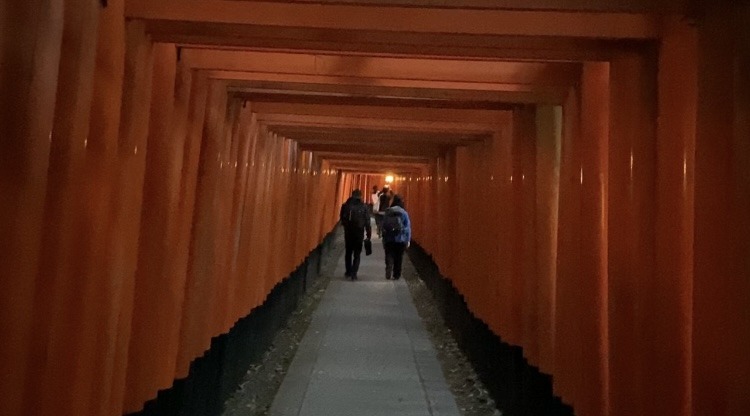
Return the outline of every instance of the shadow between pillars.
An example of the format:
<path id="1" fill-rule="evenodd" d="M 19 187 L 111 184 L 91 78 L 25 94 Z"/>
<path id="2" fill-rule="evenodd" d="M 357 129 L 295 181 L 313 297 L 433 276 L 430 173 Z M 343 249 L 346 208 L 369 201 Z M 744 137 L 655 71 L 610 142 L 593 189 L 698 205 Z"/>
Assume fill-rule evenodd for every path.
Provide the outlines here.
<path id="1" fill-rule="evenodd" d="M 506 343 L 497 335 L 493 333 L 485 323 L 473 316 L 469 310 L 463 297 L 456 289 L 449 280 L 442 276 L 432 257 L 416 244 L 412 243 L 411 248 L 407 251 L 411 261 L 425 284 L 432 293 L 446 326 L 451 330 L 459 346 L 464 352 L 500 410 L 507 416 L 573 416 L 573 409 L 554 396 L 552 390 L 552 379 L 550 375 L 542 373 L 525 359 L 522 348 Z"/>
<path id="2" fill-rule="evenodd" d="M 142 411 L 129 414 L 127 416 L 218 416 L 222 414 L 225 401 L 237 390 L 244 376 L 249 368 L 260 361 L 265 351 L 269 348 L 274 336 L 282 327 L 289 317 L 296 309 L 310 282 L 320 275 L 321 259 L 326 256 L 333 243 L 335 232 L 330 232 L 316 249 L 311 252 L 303 263 L 283 281 L 276 285 L 262 305 L 253 309 L 251 313 L 237 322 L 228 333 L 213 338 L 210 347 L 203 356 L 195 359 L 191 364 L 187 378 L 176 380 L 171 388 L 159 392 L 157 398 L 146 403 Z"/>

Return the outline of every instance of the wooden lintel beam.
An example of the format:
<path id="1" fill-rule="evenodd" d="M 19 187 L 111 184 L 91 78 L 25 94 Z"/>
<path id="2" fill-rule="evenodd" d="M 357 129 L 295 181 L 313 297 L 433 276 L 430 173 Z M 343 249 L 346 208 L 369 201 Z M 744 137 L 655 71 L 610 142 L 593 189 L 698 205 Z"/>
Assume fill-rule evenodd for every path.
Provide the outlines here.
<path id="1" fill-rule="evenodd" d="M 580 65 L 573 63 L 523 62 L 492 60 L 479 60 L 436 58 L 399 58 L 376 56 L 346 56 L 327 54 L 198 49 L 183 49 L 182 58 L 188 66 L 195 69 L 274 73 L 281 74 L 351 77 L 369 79 L 370 85 L 378 85 L 377 79 L 387 79 L 417 81 L 434 81 L 480 83 L 566 87 L 577 83 L 580 77 Z"/>
<path id="2" fill-rule="evenodd" d="M 352 106 L 327 104 L 279 103 L 259 102 L 251 104 L 252 110 L 260 115 L 276 115 L 281 114 L 299 116 L 329 117 L 334 116 L 351 118 L 401 120 L 409 121 L 414 120 L 421 121 L 452 122 L 467 123 L 492 126 L 509 122 L 511 113 L 507 111 L 428 108 L 410 108 L 407 112 L 401 107 L 371 106 Z"/>
<path id="3" fill-rule="evenodd" d="M 481 35 L 568 37 L 621 39 L 645 39 L 659 37 L 661 20 L 655 15 L 635 13 L 580 12 L 520 10 L 495 10 L 449 9 L 422 7 L 401 7 L 324 4 L 279 3 L 220 0 L 127 0 L 126 5 L 126 18 L 192 22 L 198 23 L 241 24 L 278 27 L 361 30 L 368 31 L 462 34 Z"/>
<path id="4" fill-rule="evenodd" d="M 427 165 L 425 163 L 413 163 L 397 161 L 389 161 L 387 160 L 375 161 L 363 159 L 362 160 L 342 159 L 335 157 L 326 157 L 324 159 L 329 161 L 332 165 L 343 166 L 365 166 L 376 167 L 393 168 L 397 167 L 404 168 L 420 168 Z"/>
<path id="5" fill-rule="evenodd" d="M 203 48 L 224 50 L 231 49 L 262 51 L 285 51 L 290 52 L 376 54 L 393 57 L 410 56 L 461 58 L 463 57 L 525 61 L 564 62 L 609 61 L 613 55 L 620 51 L 637 52 L 650 41 L 620 40 L 575 40 L 578 42 L 550 42 L 553 44 L 542 46 L 525 46 L 524 42 L 506 47 L 501 46 L 508 43 L 508 38 L 495 37 L 484 46 L 477 44 L 476 39 L 465 41 L 463 36 L 431 35 L 432 41 L 422 44 L 415 34 L 399 34 L 399 43 L 378 39 L 385 36 L 369 36 L 363 41 L 352 41 L 352 36 L 345 34 L 323 36 L 327 38 L 344 40 L 315 40 L 316 36 L 306 36 L 298 38 L 252 37 L 237 36 L 237 29 L 224 28 L 216 33 L 201 35 L 197 33 L 197 24 L 187 24 L 182 33 L 170 28 L 175 22 L 161 23 L 155 28 L 150 30 L 151 37 L 155 42 L 172 43 L 188 48 Z M 518 42 L 518 37 L 512 37 L 512 42 Z M 275 34 L 280 30 L 272 28 Z M 152 27 L 158 22 L 151 22 Z M 361 35 L 354 38 L 365 37 Z"/>
<path id="6" fill-rule="evenodd" d="M 678 13 L 684 11 L 684 2 L 677 0 L 610 0 L 598 2 L 594 1 L 577 0 L 562 2 L 558 0 L 536 0 L 532 2 L 525 0 L 273 0 L 285 2 L 363 5 L 369 4 L 374 5 L 435 7 L 456 9 L 511 10 L 553 10 L 576 11 L 592 11 L 605 12 L 610 11 L 633 12 L 645 12 Z"/>
<path id="7" fill-rule="evenodd" d="M 549 103 L 545 101 L 527 101 L 531 97 L 525 96 L 526 101 L 464 101 L 431 99 L 422 99 L 391 97 L 343 96 L 309 95 L 267 94 L 253 94 L 249 95 L 239 94 L 232 94 L 233 98 L 258 103 L 282 103 L 305 104 L 341 105 L 354 106 L 380 106 L 396 108 L 453 109 L 489 110 L 502 111 L 512 111 L 517 104 L 526 104 Z"/>
<path id="8" fill-rule="evenodd" d="M 344 154 L 333 152 L 317 151 L 316 155 L 321 158 L 325 159 L 348 160 L 369 160 L 381 162 L 409 162 L 421 164 L 426 164 L 430 163 L 431 159 L 419 156 L 389 156 L 377 155 L 362 153 L 348 153 Z"/>
<path id="9" fill-rule="evenodd" d="M 333 169 L 343 173 L 354 174 L 367 175 L 384 176 L 389 174 L 393 174 L 393 172 L 385 171 L 378 171 L 374 170 L 372 171 L 364 169 Z M 416 172 L 412 172 L 408 175 L 414 178 L 423 175 L 426 170 Z"/>
<path id="10" fill-rule="evenodd" d="M 244 71 L 207 70 L 209 78 L 227 82 L 229 90 L 236 95 L 250 98 L 254 94 L 247 91 L 274 90 L 297 91 L 307 93 L 330 93 L 355 97 L 370 96 L 385 96 L 407 98 L 420 98 L 442 100 L 517 103 L 539 103 L 560 104 L 564 99 L 568 88 L 538 85 L 444 81 L 433 81 L 380 78 L 376 80 L 364 78 Z"/>
<path id="11" fill-rule="evenodd" d="M 416 156 L 428 158 L 432 158 L 442 156 L 448 148 L 446 147 L 422 146 L 408 146 L 386 145 L 375 143 L 330 144 L 308 144 L 300 143 L 299 148 L 304 151 L 319 152 L 333 152 L 345 154 L 349 153 L 354 154 L 368 154 L 388 156 Z"/>
<path id="12" fill-rule="evenodd" d="M 374 164 L 351 162 L 342 163 L 334 159 L 323 159 L 328 161 L 330 167 L 338 170 L 355 171 L 363 171 L 390 173 L 410 173 L 422 171 L 428 168 L 428 164 L 414 165 L 390 164 Z"/>
<path id="13" fill-rule="evenodd" d="M 430 132 L 410 131 L 337 128 L 291 127 L 277 126 L 268 126 L 268 131 L 273 133 L 296 141 L 300 143 L 346 143 L 357 144 L 363 142 L 392 143 L 411 143 L 425 145 L 431 144 L 450 145 L 460 145 L 483 140 L 490 137 L 490 134 L 475 134 L 448 132 Z"/>
<path id="14" fill-rule="evenodd" d="M 381 78 L 374 82 L 370 79 L 345 77 L 325 77 L 298 75 L 258 73 L 231 71 L 208 71 L 210 78 L 228 80 L 230 93 L 250 96 L 254 93 L 266 91 L 307 94 L 350 96 L 372 96 L 464 101 L 511 102 L 550 102 L 561 102 L 569 88 L 539 85 L 496 83 L 479 83 L 440 81 L 398 80 Z"/>
<path id="15" fill-rule="evenodd" d="M 317 128 L 360 129 L 369 129 L 381 131 L 398 131 L 415 132 L 489 135 L 498 129 L 496 125 L 456 122 L 387 119 L 383 118 L 358 118 L 334 116 L 315 116 L 303 115 L 269 114 L 258 113 L 257 120 L 269 126 L 278 126 L 304 128 L 306 127 Z"/>
<path id="16" fill-rule="evenodd" d="M 189 48 L 203 48 L 229 50 L 279 51 L 317 53 L 361 54 L 397 57 L 410 56 L 499 59 L 519 61 L 572 62 L 595 61 L 606 61 L 619 52 L 638 52 L 643 46 L 654 42 L 650 39 L 602 39 L 450 34 L 401 32 L 362 31 L 326 29 L 269 27 L 234 24 L 205 24 L 190 22 L 150 20 L 146 23 L 147 31 L 155 42 L 173 43 Z"/>
<path id="17" fill-rule="evenodd" d="M 459 139 L 447 138 L 406 138 L 397 136 L 393 137 L 366 135 L 352 137 L 348 136 L 343 136 L 332 138 L 308 137 L 301 135 L 277 133 L 278 135 L 298 142 L 301 146 L 322 145 L 346 145 L 354 147 L 360 146 L 364 143 L 373 143 L 379 146 L 398 146 L 429 147 L 464 146 L 476 141 L 464 138 Z"/>
<path id="18" fill-rule="evenodd" d="M 410 99 L 427 99 L 460 102 L 466 101 L 504 103 L 539 103 L 560 104 L 570 88 L 540 85 L 445 81 L 432 81 L 380 78 L 375 80 L 366 78 L 308 75 L 281 73 L 208 70 L 208 78 L 227 82 L 230 93 L 251 100 L 270 102 L 283 102 L 285 97 L 291 94 L 261 94 L 263 90 L 296 92 L 300 94 L 328 96 L 329 101 L 341 98 L 386 97 Z M 295 102 L 304 102 L 304 97 L 296 97 Z M 500 109 L 496 104 L 493 108 Z"/>

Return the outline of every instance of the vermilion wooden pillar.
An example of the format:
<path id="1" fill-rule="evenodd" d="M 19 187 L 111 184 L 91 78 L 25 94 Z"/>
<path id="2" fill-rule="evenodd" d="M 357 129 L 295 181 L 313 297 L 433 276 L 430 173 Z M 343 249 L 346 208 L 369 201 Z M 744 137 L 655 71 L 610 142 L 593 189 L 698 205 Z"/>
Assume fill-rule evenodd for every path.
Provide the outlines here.
<path id="1" fill-rule="evenodd" d="M 537 364 L 542 371 L 551 375 L 554 368 L 554 347 L 555 331 L 554 322 L 556 306 L 555 302 L 557 246 L 558 212 L 560 172 L 560 151 L 562 127 L 562 108 L 559 106 L 537 105 L 536 121 L 536 233 L 538 284 L 538 312 L 539 360 Z"/>
<path id="2" fill-rule="evenodd" d="M 266 150 L 264 173 L 265 180 L 263 182 L 260 193 L 261 197 L 260 204 L 262 211 L 262 218 L 267 219 L 261 223 L 261 236 L 265 236 L 267 240 L 257 250 L 262 257 L 261 266 L 258 276 L 261 282 L 261 299 L 265 298 L 265 296 L 273 287 L 276 276 L 273 275 L 274 271 L 274 260 L 270 256 L 273 245 L 268 243 L 277 237 L 271 233 L 279 230 L 274 224 L 279 215 L 276 211 L 275 201 L 278 201 L 278 195 L 279 191 L 274 188 L 275 183 L 278 177 L 279 161 L 281 143 L 278 137 L 275 133 L 269 131 L 266 133 L 268 142 Z M 306 174 L 311 176 L 311 171 L 307 171 Z"/>
<path id="3" fill-rule="evenodd" d="M 125 22 L 122 18 L 124 4 L 122 0 L 109 1 L 107 8 L 102 8 L 99 16 L 98 37 L 89 129 L 89 138 L 92 142 L 92 150 L 97 152 L 94 162 L 95 173 L 90 175 L 94 181 L 89 189 L 95 202 L 90 205 L 96 212 L 95 223 L 107 225 L 99 228 L 90 244 L 96 248 L 97 261 L 88 270 L 87 277 L 91 280 L 93 287 L 89 298 L 92 304 L 91 310 L 90 325 L 96 336 L 94 351 L 90 358 L 93 365 L 87 381 L 92 387 L 90 414 L 121 414 L 121 399 L 113 402 L 114 397 L 122 397 L 114 391 L 122 387 L 117 383 L 124 375 L 124 371 L 120 370 L 116 351 L 119 337 L 118 322 L 122 313 L 122 287 L 134 277 L 133 269 L 125 266 L 130 258 L 124 249 L 137 243 L 137 235 L 129 229 L 138 229 L 137 225 L 123 223 L 137 220 L 140 209 L 140 198 L 133 200 L 132 192 L 127 192 L 128 186 L 123 184 L 122 176 L 129 174 L 128 181 L 140 185 L 139 176 L 123 166 L 123 158 L 139 157 L 130 149 L 125 150 L 120 147 L 119 129 L 121 121 L 125 64 Z"/>
<path id="4" fill-rule="evenodd" d="M 209 80 L 205 100 L 205 111 L 195 108 L 196 116 L 192 140 L 196 140 L 200 133 L 201 141 L 197 184 L 193 217 L 189 259 L 185 287 L 185 296 L 182 309 L 178 356 L 176 364 L 177 373 L 184 373 L 192 360 L 208 348 L 211 339 L 205 335 L 211 332 L 209 311 L 213 303 L 214 267 L 215 255 L 216 225 L 214 221 L 214 201 L 217 188 L 217 176 L 220 163 L 220 141 L 227 100 L 225 84 Z M 203 100 L 199 99 L 195 105 L 200 105 Z M 200 118 L 200 112 L 205 114 Z M 196 130 L 200 124 L 200 131 Z"/>
<path id="5" fill-rule="evenodd" d="M 461 292 L 466 296 L 469 309 L 480 319 L 491 325 L 496 325 L 499 317 L 498 309 L 505 302 L 505 293 L 499 296 L 504 300 L 498 303 L 498 282 L 505 273 L 500 267 L 498 248 L 501 244 L 511 242 L 511 236 L 499 238 L 495 230 L 504 218 L 499 208 L 502 200 L 509 197 L 498 192 L 499 181 L 492 180 L 497 154 L 505 150 L 508 158 L 513 144 L 509 126 L 506 132 L 495 132 L 492 137 L 481 142 L 470 145 L 467 159 L 460 168 L 456 167 L 455 178 L 464 178 L 463 182 L 457 184 L 462 193 L 461 201 L 462 211 L 456 215 L 461 216 L 461 227 L 467 230 L 452 247 L 474 247 L 468 250 L 458 249 L 450 253 L 454 261 L 462 266 L 454 271 L 452 279 L 465 279 L 466 290 Z M 443 216 L 450 225 L 449 216 Z M 449 235 L 456 234 L 449 229 Z"/>
<path id="6" fill-rule="evenodd" d="M 538 350 L 536 337 L 538 316 L 537 310 L 538 280 L 536 265 L 537 258 L 535 233 L 536 171 L 536 108 L 532 106 L 522 106 L 513 111 L 513 125 L 512 193 L 510 197 L 513 205 L 512 214 L 512 231 L 510 237 L 512 241 L 511 286 L 511 292 L 507 294 L 512 307 L 510 317 L 511 329 L 507 337 L 515 344 L 523 347 L 526 356 L 533 359 L 537 357 Z"/>
<path id="7" fill-rule="evenodd" d="M 313 190 L 305 178 L 301 176 L 301 170 L 312 161 L 312 153 L 308 151 L 302 151 L 296 165 L 293 170 L 296 177 L 303 189 L 303 195 L 301 195 L 301 202 L 303 207 L 307 210 L 311 205 L 314 197 L 313 192 L 319 190 Z M 302 239 L 303 250 L 302 251 L 305 256 L 313 245 L 314 233 L 306 233 Z M 310 216 L 309 211 L 303 220 L 308 223 L 302 226 L 309 227 L 313 224 L 310 223 Z M 331 219 L 331 215 L 338 215 L 338 211 L 335 211 L 327 217 Z M 337 202 L 335 194 L 332 201 L 333 205 Z M 326 179 L 331 180 L 330 174 Z"/>
<path id="8" fill-rule="evenodd" d="M 513 244 L 512 234 L 513 226 L 513 184 L 512 180 L 513 170 L 513 125 L 512 115 L 502 119 L 504 123 L 499 132 L 495 134 L 496 140 L 493 147 L 492 162 L 493 167 L 490 173 L 490 187 L 494 192 L 498 201 L 497 208 L 497 226 L 495 234 L 498 242 L 493 246 L 497 254 L 496 269 L 493 275 L 494 284 L 492 289 L 497 299 L 502 299 L 496 309 L 495 329 L 506 342 L 510 342 L 514 335 L 510 333 L 512 326 L 511 316 L 512 312 L 512 278 Z"/>
<path id="9" fill-rule="evenodd" d="M 240 274 L 238 278 L 238 290 L 235 303 L 237 312 L 240 316 L 246 315 L 252 307 L 255 294 L 253 288 L 255 276 L 251 275 L 249 272 L 253 258 L 250 248 L 253 229 L 256 225 L 254 217 L 255 211 L 254 203 L 257 184 L 254 158 L 258 149 L 258 128 L 256 114 L 250 110 L 252 104 L 248 103 L 246 108 L 249 112 L 250 122 L 246 129 L 247 141 L 247 153 L 244 160 L 245 180 L 245 191 L 240 215 L 242 229 L 239 241 L 237 265 Z"/>
<path id="10" fill-rule="evenodd" d="M 609 93 L 609 65 L 604 63 L 585 63 L 583 68 L 581 94 L 581 125 L 580 144 L 581 168 L 580 172 L 581 186 L 580 216 L 581 221 L 579 250 L 581 254 L 578 266 L 579 292 L 572 297 L 577 303 L 577 318 L 581 336 L 580 345 L 583 359 L 581 363 L 583 379 L 577 384 L 575 409 L 581 416 L 609 414 L 608 393 L 608 320 L 607 235 L 608 213 L 607 209 L 608 177 Z"/>
<path id="11" fill-rule="evenodd" d="M 175 86 L 175 103 L 172 120 L 171 140 L 175 141 L 174 157 L 182 159 L 172 161 L 175 167 L 180 166 L 179 178 L 171 178 L 180 188 L 174 192 L 178 194 L 175 208 L 172 213 L 175 217 L 176 225 L 175 258 L 173 274 L 184 280 L 186 286 L 190 256 L 191 235 L 193 228 L 194 211 L 196 202 L 196 191 L 200 158 L 201 142 L 202 137 L 198 132 L 202 126 L 205 107 L 206 83 L 205 78 L 196 71 L 190 69 L 178 58 Z M 185 368 L 180 366 L 178 353 L 174 353 L 177 357 L 176 362 L 175 378 L 185 377 Z M 184 311 L 184 298 L 180 305 L 178 316 L 181 322 Z M 172 333 L 172 342 L 179 342 L 179 334 Z M 179 174 L 175 171 L 173 175 Z"/>
<path id="12" fill-rule="evenodd" d="M 0 16 L 0 89 L 0 109 L 0 137 L 0 233 L 4 236 L 0 241 L 0 322 L 0 330 L 4 341 L 0 343 L 0 366 L 7 376 L 0 378 L 0 390 L 4 398 L 0 402 L 0 414 L 19 415 L 25 412 L 22 407 L 23 392 L 27 382 L 26 368 L 30 345 L 34 299 L 36 288 L 43 222 L 44 204 L 47 185 L 47 174 L 63 26 L 64 2 L 44 0 L 6 3 Z"/>
<path id="13" fill-rule="evenodd" d="M 96 329 L 91 326 L 95 318 L 94 288 L 97 283 L 90 272 L 101 260 L 96 242 L 102 230 L 92 226 L 99 218 L 99 196 L 91 192 L 92 185 L 106 176 L 99 161 L 103 156 L 102 141 L 89 139 L 89 126 L 96 52 L 99 3 L 87 0 L 66 3 L 54 123 L 51 136 L 50 161 L 44 225 L 45 231 L 38 284 L 45 289 L 37 291 L 34 314 L 34 341 L 30 366 L 36 379 L 26 381 L 26 413 L 42 415 L 72 415 L 88 413 L 92 386 L 90 380 L 94 372 L 92 357 L 95 353 Z"/>
<path id="14" fill-rule="evenodd" d="M 471 250 L 475 256 L 469 256 L 469 260 L 473 266 L 474 273 L 461 273 L 467 279 L 467 287 L 471 289 L 469 293 L 473 296 L 475 305 L 470 307 L 475 314 L 482 319 L 487 319 L 487 313 L 490 308 L 488 304 L 492 303 L 487 291 L 493 270 L 491 269 L 489 258 L 493 253 L 492 247 L 496 236 L 486 230 L 488 225 L 484 219 L 492 218 L 496 206 L 493 202 L 477 204 L 476 200 L 487 194 L 489 181 L 487 174 L 490 169 L 490 159 L 488 153 L 492 144 L 488 141 L 484 141 L 480 145 L 474 146 L 472 175 L 471 182 L 472 189 L 467 201 L 472 207 L 468 207 L 467 212 L 472 212 L 473 232 L 466 241 L 472 241 L 479 249 Z M 446 232 L 443 238 L 450 238 L 450 222 L 446 221 Z M 439 178 L 438 185 L 442 182 L 444 178 Z M 488 201 L 497 195 L 487 197 Z M 451 218 L 445 214 L 443 218 Z M 462 255 L 469 254 L 464 251 Z"/>
<path id="15" fill-rule="evenodd" d="M 750 161 L 747 131 L 747 81 L 748 74 L 740 71 L 747 68 L 748 6 L 725 2 L 713 2 L 705 6 L 705 13 L 699 22 L 698 55 L 698 105 L 695 156 L 695 221 L 692 356 L 692 372 L 693 414 L 725 416 L 750 413 L 750 305 Z"/>
<path id="16" fill-rule="evenodd" d="M 216 256 L 214 275 L 214 281 L 211 311 L 210 337 L 223 333 L 227 330 L 226 323 L 228 319 L 227 288 L 229 280 L 229 261 L 230 255 L 229 248 L 231 237 L 231 212 L 233 200 L 235 163 L 237 154 L 237 148 L 234 134 L 238 126 L 237 121 L 242 102 L 231 98 L 227 103 L 227 107 L 223 119 L 223 128 L 220 139 L 220 146 L 221 150 L 218 175 L 217 194 L 214 207 L 214 220 L 217 226 L 217 234 L 213 244 Z"/>
<path id="17" fill-rule="evenodd" d="M 648 317 L 641 342 L 645 353 L 644 363 L 650 371 L 643 375 L 643 408 L 645 414 L 684 415 L 691 414 L 692 308 L 693 283 L 694 199 L 693 189 L 695 166 L 695 120 L 697 108 L 697 63 L 696 30 L 684 21 L 670 19 L 667 23 L 664 39 L 660 43 L 658 86 L 657 170 L 656 257 L 655 273 L 652 280 L 645 280 L 643 288 L 644 316 Z"/>
<path id="18" fill-rule="evenodd" d="M 446 174 L 448 178 L 447 187 L 448 197 L 443 200 L 444 202 L 439 204 L 443 206 L 446 217 L 455 219 L 459 217 L 459 185 L 457 180 L 458 164 L 458 148 L 457 151 L 449 153 L 449 162 Z M 461 243 L 455 238 L 456 230 L 452 229 L 457 224 L 450 222 L 444 225 L 448 228 L 446 237 L 444 241 L 444 249 L 447 255 L 445 263 L 443 267 L 447 276 L 452 276 L 454 273 L 456 260 L 457 246 Z M 417 207 L 417 202 L 415 198 L 408 198 L 408 209 L 413 209 L 410 207 Z M 410 185 L 415 183 L 416 178 L 412 177 L 409 183 Z M 423 214 L 417 213 L 413 216 L 418 219 Z"/>
<path id="19" fill-rule="evenodd" d="M 577 341 L 580 337 L 580 330 L 576 324 L 578 283 L 573 277 L 577 274 L 576 266 L 580 260 L 579 242 L 580 237 L 577 231 L 581 228 L 580 215 L 581 184 L 580 161 L 575 146 L 580 134 L 579 118 L 580 106 L 580 98 L 576 89 L 571 89 L 563 105 L 563 127 L 560 162 L 559 208 L 558 221 L 557 281 L 555 295 L 555 332 L 553 384 L 556 392 L 566 403 L 573 404 L 574 394 L 574 381 L 580 379 L 581 370 L 575 364 L 583 359 L 579 353 Z"/>
<path id="20" fill-rule="evenodd" d="M 128 363 L 127 387 L 128 397 L 142 401 L 152 398 L 153 391 L 169 387 L 172 381 L 176 355 L 176 331 L 179 326 L 183 296 L 184 276 L 175 276 L 176 260 L 180 257 L 176 251 L 178 224 L 177 206 L 184 137 L 180 140 L 171 135 L 175 99 L 176 50 L 173 44 L 159 44 L 154 46 L 154 68 L 152 88 L 151 109 L 147 149 L 138 262 Z"/>
<path id="21" fill-rule="evenodd" d="M 607 157 L 609 126 L 609 68 L 607 63 L 588 63 L 584 64 L 580 91 L 580 113 L 577 109 L 575 94 L 570 96 L 565 109 L 567 113 L 564 122 L 568 124 L 562 145 L 559 232 L 557 303 L 555 348 L 556 352 L 556 384 L 561 395 L 583 416 L 608 414 L 608 361 L 607 244 L 606 240 L 607 220 Z"/>
<path id="22" fill-rule="evenodd" d="M 452 185 L 452 196 L 444 201 L 449 205 L 449 216 L 455 220 L 451 232 L 453 236 L 447 243 L 447 252 L 448 258 L 440 265 L 442 274 L 451 279 L 458 275 L 460 270 L 464 270 L 468 257 L 459 255 L 458 252 L 464 252 L 456 247 L 461 246 L 470 234 L 468 215 L 465 215 L 471 204 L 467 188 L 470 180 L 467 176 L 470 172 L 470 161 L 468 153 L 468 147 L 459 147 L 454 150 L 452 157 L 454 161 L 452 176 L 449 180 Z M 425 233 L 425 228 L 434 221 L 426 222 L 422 206 L 423 195 L 419 192 L 414 192 L 410 197 L 411 207 L 420 206 L 419 210 L 410 207 L 410 218 L 414 223 L 412 233 Z M 421 190 L 421 180 L 414 183 L 416 188 Z"/>
<path id="23" fill-rule="evenodd" d="M 649 371 L 645 356 L 648 352 L 643 348 L 644 326 L 652 319 L 644 314 L 645 286 L 654 279 L 655 253 L 656 175 L 656 56 L 647 52 L 623 52 L 614 56 L 610 64 L 610 126 L 608 160 L 609 166 L 608 175 L 607 270 L 608 287 L 609 363 L 610 415 L 645 415 L 643 407 L 642 386 Z"/>
<path id="24" fill-rule="evenodd" d="M 436 171 L 436 175 L 437 179 L 434 183 L 435 192 L 433 202 L 431 205 L 433 218 L 452 218 L 447 211 L 447 206 L 454 198 L 449 185 L 446 179 L 449 175 L 449 156 L 437 158 Z M 434 234 L 434 252 L 436 257 L 440 259 L 441 267 L 445 267 L 449 262 L 449 257 L 453 254 L 446 250 L 447 241 L 455 237 L 455 231 L 450 221 L 436 221 L 430 229 Z M 477 234 L 477 244 L 481 245 L 480 239 L 483 237 Z M 411 201 L 405 201 L 407 210 L 408 211 Z M 397 183 L 395 187 L 401 187 L 401 183 Z M 396 194 L 401 192 L 396 188 Z M 477 274 L 483 273 L 477 270 Z"/>
<path id="25" fill-rule="evenodd" d="M 113 212 L 112 233 L 120 237 L 110 248 L 111 267 L 121 285 L 112 289 L 116 292 L 112 307 L 118 314 L 116 320 L 116 340 L 112 351 L 113 369 L 112 391 L 109 403 L 113 414 L 123 414 L 128 354 L 131 335 L 131 326 L 135 279 L 137 264 L 142 202 L 150 108 L 151 93 L 152 73 L 152 44 L 145 34 L 143 22 L 128 22 L 125 26 L 125 49 L 121 112 L 119 120 L 116 175 L 114 187 L 115 191 L 110 207 Z M 123 7 L 116 2 L 111 7 Z"/>
<path id="26" fill-rule="evenodd" d="M 263 222 L 258 220 L 263 215 L 263 206 L 259 204 L 263 196 L 263 185 L 266 180 L 264 174 L 264 166 L 262 162 L 267 158 L 267 149 L 269 145 L 269 141 L 265 129 L 258 127 L 254 135 L 254 156 L 250 166 L 253 167 L 252 186 L 253 191 L 248 202 L 252 205 L 253 214 L 249 240 L 248 259 L 249 263 L 246 278 L 253 282 L 252 297 L 252 305 L 255 305 L 262 301 L 264 293 L 259 282 L 262 278 L 260 272 L 264 254 L 262 247 L 264 243 L 262 239 L 262 232 Z"/>
<path id="27" fill-rule="evenodd" d="M 480 214 L 480 208 L 472 209 L 475 204 L 471 203 L 477 192 L 479 169 L 476 156 L 481 150 L 482 144 L 473 144 L 464 148 L 456 149 L 456 159 L 460 164 L 461 172 L 455 172 L 459 190 L 456 203 L 458 208 L 457 215 L 460 226 L 454 232 L 457 236 L 462 249 L 472 237 L 477 235 L 477 223 L 476 219 Z M 479 279 L 479 264 L 475 261 L 483 249 L 476 243 L 477 248 L 473 250 L 461 250 L 462 256 L 452 252 L 451 257 L 456 257 L 457 270 L 455 274 L 446 276 L 452 281 L 454 286 L 466 297 L 467 305 L 475 314 L 477 309 L 481 309 L 480 305 L 469 305 L 477 302 L 468 283 Z M 434 182 L 429 179 L 429 174 L 423 185 L 427 195 L 426 208 L 427 218 L 438 218 L 436 213 L 437 209 L 435 201 L 441 201 L 433 194 L 434 188 Z M 435 244 L 434 239 L 439 238 L 433 227 L 425 227 L 420 238 L 429 241 L 426 248 L 433 253 Z M 437 264 L 442 266 L 444 259 L 437 258 Z M 445 222 L 444 217 L 438 221 Z M 433 165 L 440 162 L 434 161 Z M 476 285 L 482 285 L 478 281 Z"/>
<path id="28" fill-rule="evenodd" d="M 247 299 L 239 296 L 241 283 L 241 267 L 242 261 L 246 256 L 240 250 L 240 245 L 246 230 L 243 226 L 242 215 L 248 187 L 248 178 L 249 166 L 248 159 L 252 142 L 251 129 L 253 116 L 249 105 L 242 103 L 238 120 L 238 124 L 233 141 L 237 141 L 237 155 L 232 170 L 235 177 L 231 218 L 231 235 L 227 242 L 229 254 L 228 263 L 228 275 L 230 279 L 227 291 L 227 320 L 231 321 L 235 316 L 243 316 L 244 305 L 240 307 Z"/>

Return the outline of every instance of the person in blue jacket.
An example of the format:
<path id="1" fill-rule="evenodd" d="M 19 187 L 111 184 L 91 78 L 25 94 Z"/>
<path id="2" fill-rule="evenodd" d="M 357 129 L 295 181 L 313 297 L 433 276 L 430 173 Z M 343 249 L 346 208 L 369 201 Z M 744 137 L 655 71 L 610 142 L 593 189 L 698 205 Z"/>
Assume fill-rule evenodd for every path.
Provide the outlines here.
<path id="1" fill-rule="evenodd" d="M 383 234 L 383 242 L 385 250 L 386 279 L 392 279 L 396 280 L 401 277 L 403 256 L 406 249 L 410 246 L 411 234 L 411 228 L 410 219 L 408 213 L 404 208 L 404 203 L 401 195 L 394 195 L 391 205 L 384 213 L 381 225 L 381 229 Z"/>

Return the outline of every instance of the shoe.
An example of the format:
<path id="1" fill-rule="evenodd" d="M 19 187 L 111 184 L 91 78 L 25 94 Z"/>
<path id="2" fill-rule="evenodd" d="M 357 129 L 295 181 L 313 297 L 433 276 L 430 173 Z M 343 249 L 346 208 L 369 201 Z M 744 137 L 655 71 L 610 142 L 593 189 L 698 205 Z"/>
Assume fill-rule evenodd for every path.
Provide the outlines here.
<path id="1" fill-rule="evenodd" d="M 352 275 L 351 277 L 352 281 L 356 280 L 358 279 L 356 275 Z"/>
<path id="2" fill-rule="evenodd" d="M 395 278 L 394 276 L 394 280 L 399 280 L 400 278 L 400 276 L 396 276 Z"/>

